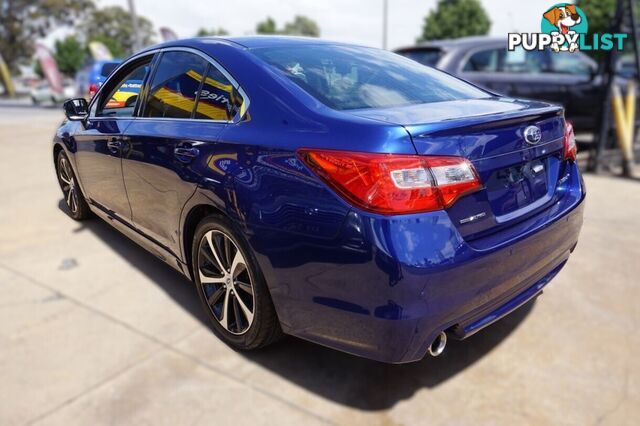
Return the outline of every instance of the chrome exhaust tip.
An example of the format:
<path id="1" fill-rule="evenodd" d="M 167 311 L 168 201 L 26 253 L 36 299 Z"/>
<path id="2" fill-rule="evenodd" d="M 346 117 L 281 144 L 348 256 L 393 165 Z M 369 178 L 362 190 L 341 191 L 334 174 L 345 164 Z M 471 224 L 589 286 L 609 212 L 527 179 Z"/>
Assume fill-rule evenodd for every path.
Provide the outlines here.
<path id="1" fill-rule="evenodd" d="M 444 350 L 446 346 L 447 340 L 447 335 L 443 330 L 433 341 L 429 347 L 428 351 L 431 356 L 435 357 L 441 355 Z"/>

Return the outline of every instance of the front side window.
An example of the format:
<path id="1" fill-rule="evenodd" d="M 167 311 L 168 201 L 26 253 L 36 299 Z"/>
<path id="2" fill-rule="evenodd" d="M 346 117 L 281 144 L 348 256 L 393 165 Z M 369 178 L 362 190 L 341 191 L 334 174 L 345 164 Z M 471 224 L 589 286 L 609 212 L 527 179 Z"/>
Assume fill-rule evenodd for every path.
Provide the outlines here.
<path id="1" fill-rule="evenodd" d="M 497 72 L 499 67 L 500 60 L 503 53 L 503 49 L 491 49 L 489 50 L 484 50 L 473 53 L 468 59 L 463 68 L 463 72 Z"/>
<path id="2" fill-rule="evenodd" d="M 195 118 L 202 119 L 209 119 L 223 121 L 231 121 L 237 113 L 242 113 L 244 106 L 244 99 L 222 72 L 212 65 L 210 65 L 204 81 L 198 98 L 198 102 L 195 113 Z"/>
<path id="3" fill-rule="evenodd" d="M 268 64 L 276 68 L 292 81 L 321 102 L 334 109 L 343 110 L 392 107 L 452 100 L 491 97 L 488 93 L 450 75 L 422 65 L 414 61 L 397 54 L 373 48 L 333 45 L 309 45 L 300 47 L 273 47 L 252 49 L 253 53 Z"/>
<path id="4" fill-rule="evenodd" d="M 105 90 L 106 95 L 102 95 L 97 109 L 96 116 L 101 117 L 132 117 L 137 103 L 143 82 L 149 70 L 149 65 L 151 57 L 139 63 L 130 71 L 125 71 L 125 75 L 121 78 L 116 77 L 116 83 L 112 85 L 111 82 Z"/>
<path id="5" fill-rule="evenodd" d="M 170 51 L 162 54 L 151 83 L 147 102 L 145 106 L 143 116 L 148 117 L 173 118 L 191 118 L 196 102 L 197 93 L 208 63 L 201 57 L 193 53 L 177 51 Z"/>

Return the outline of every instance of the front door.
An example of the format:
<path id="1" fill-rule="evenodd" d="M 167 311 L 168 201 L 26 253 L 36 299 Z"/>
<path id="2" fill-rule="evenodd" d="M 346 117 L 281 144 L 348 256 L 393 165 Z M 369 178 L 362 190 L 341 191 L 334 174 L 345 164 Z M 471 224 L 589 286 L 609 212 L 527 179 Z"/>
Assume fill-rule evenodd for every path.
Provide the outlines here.
<path id="1" fill-rule="evenodd" d="M 124 184 L 122 172 L 123 134 L 133 121 L 140 89 L 148 71 L 151 57 L 140 60 L 121 70 L 108 81 L 92 105 L 90 115 L 81 131 L 74 136 L 77 146 L 76 161 L 78 171 L 84 192 L 93 204 L 106 211 L 111 215 L 127 221 L 131 221 L 131 211 Z"/>

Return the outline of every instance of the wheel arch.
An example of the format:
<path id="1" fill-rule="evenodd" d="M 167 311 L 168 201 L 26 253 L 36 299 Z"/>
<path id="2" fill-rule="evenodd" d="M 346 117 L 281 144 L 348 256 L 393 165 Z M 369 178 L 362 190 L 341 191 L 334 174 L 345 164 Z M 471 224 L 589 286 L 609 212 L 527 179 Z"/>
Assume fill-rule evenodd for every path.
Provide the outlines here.
<path id="1" fill-rule="evenodd" d="M 192 266 L 192 258 L 191 247 L 196 228 L 201 221 L 206 217 L 213 215 L 228 219 L 230 218 L 225 214 L 222 209 L 210 203 L 200 201 L 191 206 L 183 217 L 182 233 L 182 237 L 181 241 L 183 257 L 192 281 L 194 278 L 194 272 Z"/>

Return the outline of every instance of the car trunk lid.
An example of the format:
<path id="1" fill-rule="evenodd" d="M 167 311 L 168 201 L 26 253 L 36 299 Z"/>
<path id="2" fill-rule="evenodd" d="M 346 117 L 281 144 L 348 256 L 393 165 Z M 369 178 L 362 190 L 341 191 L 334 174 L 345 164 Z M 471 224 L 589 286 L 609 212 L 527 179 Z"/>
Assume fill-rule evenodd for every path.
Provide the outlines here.
<path id="1" fill-rule="evenodd" d="M 564 120 L 561 107 L 533 101 L 520 101 L 507 98 L 489 98 L 443 102 L 388 109 L 353 111 L 357 115 L 404 126 L 409 133 L 419 155 L 449 155 L 466 157 L 473 163 L 483 184 L 483 189 L 463 197 L 447 210 L 449 215 L 461 234 L 469 239 L 480 237 L 530 216 L 552 204 L 554 200 L 555 190 L 563 165 L 563 148 Z M 524 130 L 531 126 L 540 130 L 540 140 L 535 143 L 525 141 Z"/>

